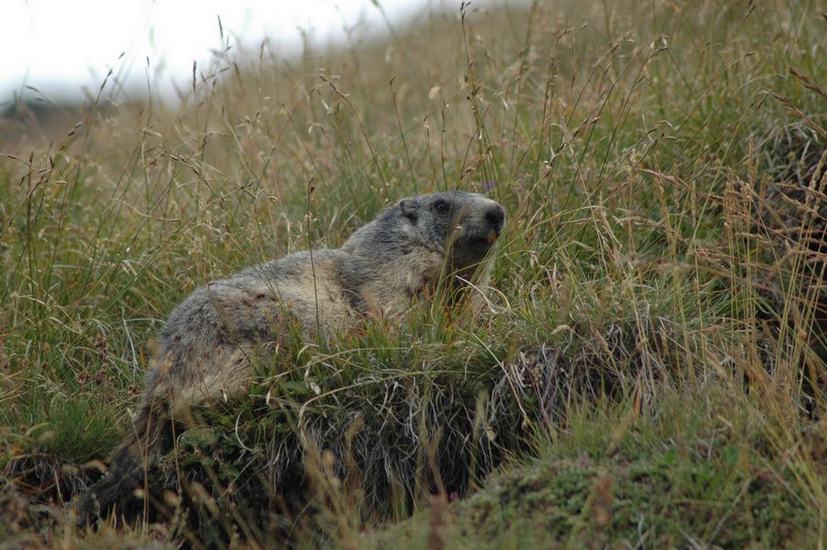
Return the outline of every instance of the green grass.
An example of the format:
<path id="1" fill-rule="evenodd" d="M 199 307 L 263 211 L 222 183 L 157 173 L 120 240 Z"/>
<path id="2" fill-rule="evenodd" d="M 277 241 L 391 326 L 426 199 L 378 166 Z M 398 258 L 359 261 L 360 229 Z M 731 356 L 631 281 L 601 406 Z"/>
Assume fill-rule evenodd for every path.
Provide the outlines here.
<path id="1" fill-rule="evenodd" d="M 435 537 L 452 546 L 473 547 L 601 546 L 605 544 L 656 547 L 690 544 L 741 547 L 751 544 L 770 547 L 786 544 L 814 546 L 818 539 L 818 519 L 791 488 L 795 476 L 788 466 L 761 453 L 762 436 L 745 413 L 726 419 L 719 414 L 732 398 L 713 389 L 710 396 L 672 395 L 668 406 L 636 420 L 634 429 L 617 436 L 617 418 L 628 414 L 621 408 L 597 415 L 587 413 L 573 420 L 572 434 L 539 441 L 541 457 L 523 465 L 514 465 L 489 479 L 483 491 L 446 509 L 438 501 L 406 523 L 384 528 L 367 536 L 365 542 L 378 547 L 426 547 Z"/>
<path id="2" fill-rule="evenodd" d="M 823 175 L 827 24 L 815 1 L 720 5 L 714 2 L 592 3 L 562 0 L 554 5 L 431 14 L 387 40 L 353 42 L 334 52 L 310 51 L 288 63 L 266 48 L 203 67 L 181 105 L 87 110 L 73 130 L 5 125 L 0 150 L 0 518 L 0 542 L 74 546 L 148 543 L 269 546 L 288 539 L 299 544 L 517 546 L 551 540 L 563 545 L 815 546 L 821 542 L 825 518 L 824 349 Z M 384 205 L 408 194 L 451 188 L 487 191 L 509 211 L 506 230 L 495 252 L 490 308 L 447 307 L 443 300 L 417 305 L 400 328 L 373 324 L 341 341 L 305 343 L 299 339 L 260 360 L 260 381 L 246 400 L 202 412 L 206 427 L 180 436 L 177 447 L 151 474 L 149 506 L 90 530 L 75 530 L 63 504 L 86 485 L 129 425 L 157 333 L 170 309 L 197 286 L 251 264 L 296 250 L 337 246 Z"/>

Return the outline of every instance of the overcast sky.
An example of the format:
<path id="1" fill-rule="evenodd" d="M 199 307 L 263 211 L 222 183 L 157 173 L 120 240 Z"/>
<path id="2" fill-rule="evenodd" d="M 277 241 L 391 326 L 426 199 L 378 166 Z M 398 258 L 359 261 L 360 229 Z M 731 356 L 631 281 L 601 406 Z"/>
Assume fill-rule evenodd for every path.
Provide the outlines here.
<path id="1" fill-rule="evenodd" d="M 387 27 L 377 6 L 369 0 L 3 0 L 0 17 L 0 103 L 4 103 L 27 86 L 34 86 L 50 99 L 79 96 L 82 85 L 95 92 L 111 67 L 134 90 L 146 89 L 147 57 L 152 75 L 159 75 L 152 85 L 164 95 L 172 95 L 170 79 L 174 78 L 185 86 L 191 77 L 193 60 L 203 67 L 210 58 L 210 50 L 221 48 L 218 16 L 232 46 L 239 40 L 254 48 L 267 36 L 286 56 L 301 49 L 300 28 L 306 30 L 315 41 L 321 44 L 344 39 L 344 26 L 355 27 L 361 32 L 383 33 Z M 379 0 L 392 24 L 399 24 L 409 17 L 426 9 L 459 10 L 460 0 Z"/>

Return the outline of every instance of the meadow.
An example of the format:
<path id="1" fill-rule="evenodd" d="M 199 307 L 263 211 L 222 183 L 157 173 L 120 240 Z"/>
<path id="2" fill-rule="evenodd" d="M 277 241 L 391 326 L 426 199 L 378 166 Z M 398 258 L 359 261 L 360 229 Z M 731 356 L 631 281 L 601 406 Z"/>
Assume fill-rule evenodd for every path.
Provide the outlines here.
<path id="1" fill-rule="evenodd" d="M 719 2 L 557 1 L 484 9 L 474 4 L 429 14 L 380 38 L 358 38 L 331 50 L 308 46 L 300 58 L 286 59 L 271 46 L 241 52 L 219 28 L 213 64 L 194 68 L 192 81 L 175 102 L 160 102 L 148 79 L 149 101 L 141 104 L 119 100 L 117 65 L 81 112 L 57 110 L 60 123 L 47 125 L 20 118 L 0 123 L 0 547 L 314 547 L 822 547 L 827 513 L 825 222 L 827 218 L 827 14 L 817 1 Z M 257 364 L 259 376 L 249 398 L 198 411 L 204 424 L 178 435 L 175 449 L 147 474 L 144 486 L 93 527 L 76 527 L 69 501 L 99 477 L 139 402 L 156 335 L 172 308 L 196 287 L 252 264 L 298 250 L 336 247 L 383 207 L 406 195 L 452 189 L 483 192 L 505 205 L 508 225 L 494 250 L 491 287 L 471 290 L 483 308 L 441 294 L 415 305 L 400 325 L 368 323 L 364 331 L 336 341 L 305 342 L 298 336 Z"/>

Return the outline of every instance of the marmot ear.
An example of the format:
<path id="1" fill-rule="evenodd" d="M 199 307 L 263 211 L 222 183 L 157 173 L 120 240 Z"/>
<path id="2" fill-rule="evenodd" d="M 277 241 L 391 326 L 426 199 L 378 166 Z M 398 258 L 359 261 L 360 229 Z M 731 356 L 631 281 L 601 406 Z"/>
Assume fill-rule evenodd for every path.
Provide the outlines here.
<path id="1" fill-rule="evenodd" d="M 412 222 L 416 223 L 418 216 L 419 206 L 418 202 L 414 199 L 404 199 L 399 202 L 399 206 L 403 215 L 407 218 Z"/>

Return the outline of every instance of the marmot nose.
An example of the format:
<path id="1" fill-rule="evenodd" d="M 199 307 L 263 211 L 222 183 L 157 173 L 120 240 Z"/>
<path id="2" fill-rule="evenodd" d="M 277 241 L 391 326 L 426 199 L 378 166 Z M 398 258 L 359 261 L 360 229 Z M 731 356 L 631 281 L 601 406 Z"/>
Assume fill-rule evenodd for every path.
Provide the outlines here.
<path id="1" fill-rule="evenodd" d="M 504 209 L 499 205 L 495 205 L 488 208 L 484 214 L 486 222 L 499 234 L 502 229 L 505 216 Z"/>

